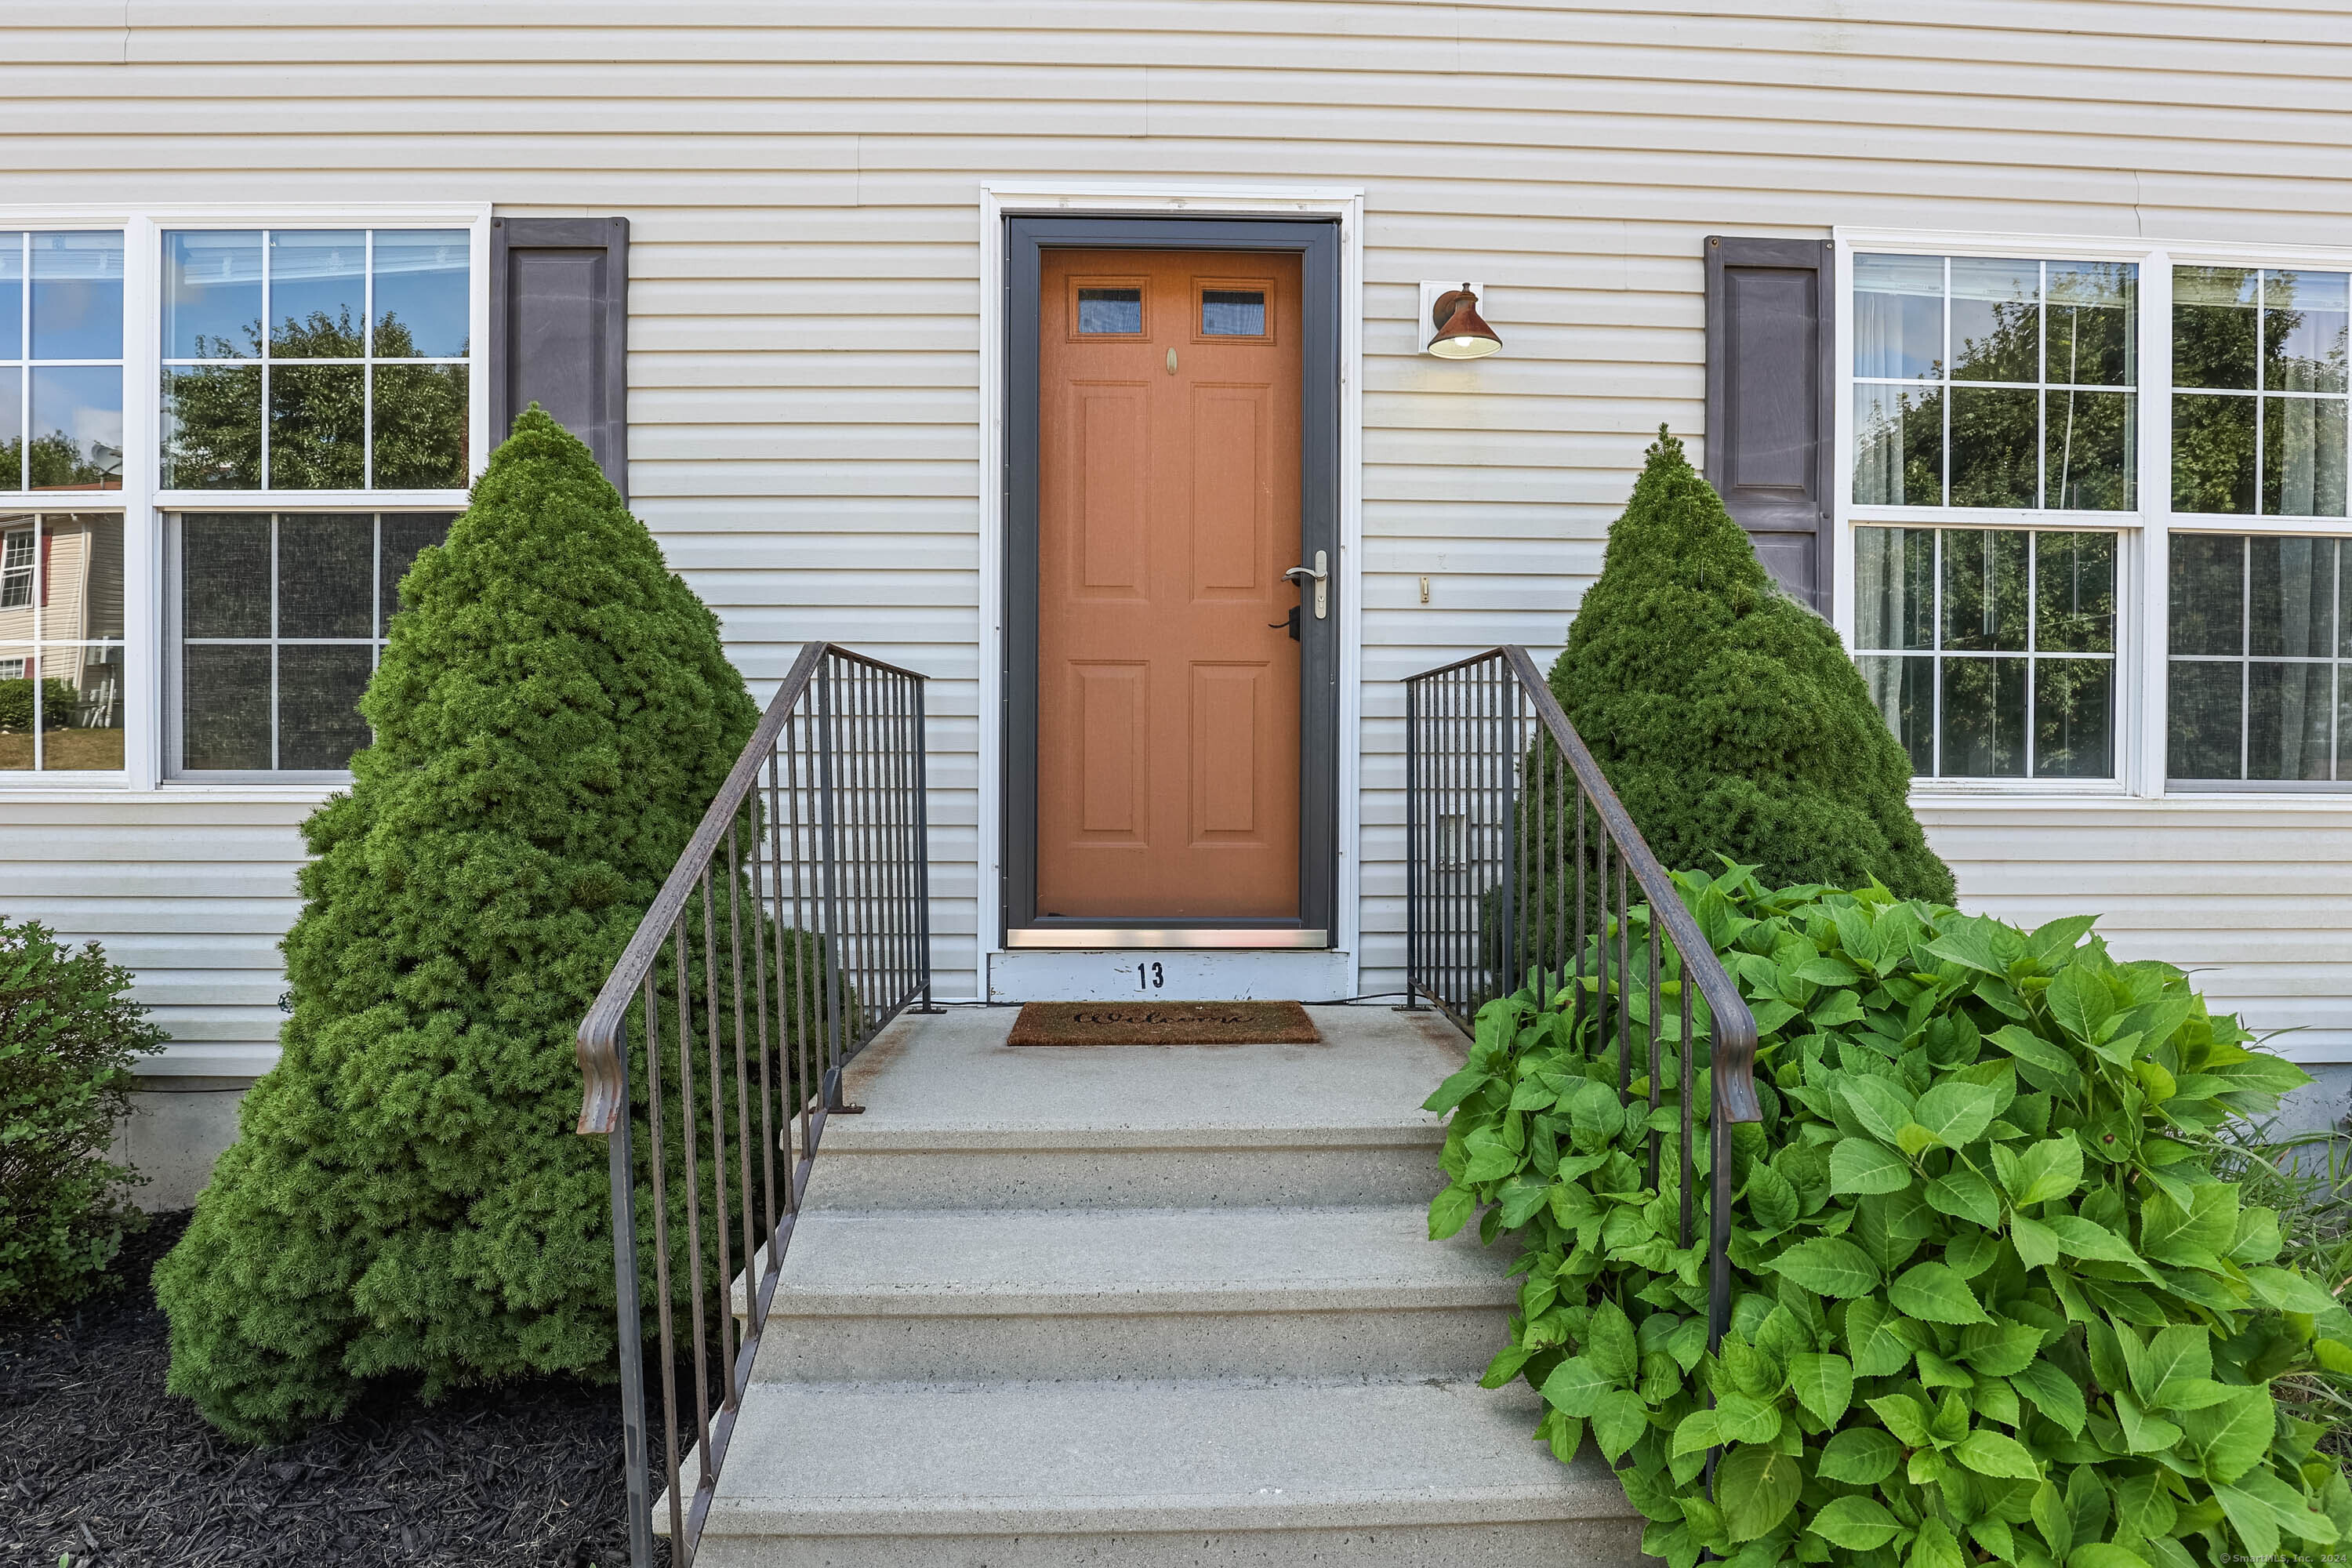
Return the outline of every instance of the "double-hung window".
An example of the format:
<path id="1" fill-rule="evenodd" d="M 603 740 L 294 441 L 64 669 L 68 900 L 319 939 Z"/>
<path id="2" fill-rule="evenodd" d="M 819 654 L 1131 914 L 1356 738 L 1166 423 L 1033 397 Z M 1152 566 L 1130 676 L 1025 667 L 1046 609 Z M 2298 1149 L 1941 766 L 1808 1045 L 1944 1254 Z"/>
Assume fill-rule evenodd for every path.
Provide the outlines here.
<path id="1" fill-rule="evenodd" d="M 323 214 L 130 211 L 70 219 L 0 211 L 0 782 L 69 773 L 98 783 L 315 784 L 339 781 L 371 736 L 359 703 L 386 640 L 402 576 L 462 510 L 485 438 L 488 212 L 477 206 Z"/>
<path id="2" fill-rule="evenodd" d="M 9 229 L 0 223 L 0 775 L 117 772 L 124 766 L 125 640 L 125 234 L 121 228 Z"/>
<path id="3" fill-rule="evenodd" d="M 1925 787 L 2063 790 L 2352 789 L 2352 527 L 2347 527 L 2347 329 L 2352 311 L 2352 267 L 2198 248 L 2079 242 L 1969 244 L 1941 237 L 1842 235 L 1843 368 L 1841 622 L 1873 697 Z"/>

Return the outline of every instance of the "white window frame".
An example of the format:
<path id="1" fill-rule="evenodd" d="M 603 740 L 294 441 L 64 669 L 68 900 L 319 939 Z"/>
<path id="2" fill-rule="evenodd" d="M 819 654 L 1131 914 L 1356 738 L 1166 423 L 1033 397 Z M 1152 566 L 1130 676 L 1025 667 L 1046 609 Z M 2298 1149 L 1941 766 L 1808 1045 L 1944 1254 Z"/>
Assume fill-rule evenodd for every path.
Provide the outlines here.
<path id="1" fill-rule="evenodd" d="M 2167 777 L 2169 539 L 2175 531 L 2352 538 L 2352 516 L 2337 520 L 2175 513 L 2171 498 L 2171 269 L 2176 264 L 2352 271 L 2352 250 L 2305 246 L 2035 234 L 1991 234 L 1839 226 L 1832 232 L 1835 270 L 1834 534 L 1833 624 L 1850 648 L 1856 630 L 1854 527 L 1858 526 L 2111 528 L 2118 532 L 2116 655 L 2118 773 L 2113 780 L 1915 778 L 1910 794 L 1922 804 L 1982 797 L 2146 799 L 2243 805 L 2264 795 L 2308 808 L 2335 800 L 2352 806 L 2352 784 L 2212 787 L 2172 788 Z M 1864 506 L 1853 502 L 1853 262 L 1856 253 L 2129 262 L 2138 266 L 2137 510 L 2119 511 Z"/>
<path id="2" fill-rule="evenodd" d="M 0 795 L 38 792 L 48 796 L 144 791 L 241 795 L 263 799 L 322 797 L 349 774 L 171 776 L 166 773 L 165 694 L 169 684 L 163 515 L 176 511 L 460 511 L 488 456 L 490 206 L 488 203 L 362 204 L 234 204 L 0 205 L 0 231 L 121 230 L 125 242 L 123 484 L 120 491 L 74 494 L 0 492 L 0 509 L 121 512 L 124 518 L 125 768 L 116 773 L 0 773 Z M 285 490 L 170 490 L 161 488 L 162 243 L 168 229 L 465 229 L 469 235 L 468 468 L 466 487 L 431 489 Z"/>

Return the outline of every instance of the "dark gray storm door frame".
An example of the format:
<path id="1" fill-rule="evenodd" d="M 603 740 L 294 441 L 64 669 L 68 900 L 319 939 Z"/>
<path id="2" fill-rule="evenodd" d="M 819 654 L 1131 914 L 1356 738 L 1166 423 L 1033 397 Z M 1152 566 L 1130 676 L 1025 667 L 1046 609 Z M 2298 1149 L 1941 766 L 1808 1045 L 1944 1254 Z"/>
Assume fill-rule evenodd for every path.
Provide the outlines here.
<path id="1" fill-rule="evenodd" d="M 1790 593 L 1826 616 L 1831 613 L 1834 555 L 1834 248 L 1829 240 L 1714 236 L 1706 239 L 1706 364 L 1705 472 L 1774 577 Z"/>
<path id="2" fill-rule="evenodd" d="M 625 217 L 531 218 L 493 216 L 490 248 L 489 438 L 493 448 L 509 436 L 514 418 L 535 401 L 590 447 L 605 476 L 627 500 L 626 332 L 629 221 Z"/>
<path id="3" fill-rule="evenodd" d="M 1002 475 L 1005 502 L 1004 638 L 1002 653 L 1003 756 L 1002 910 L 1006 931 L 1085 929 L 1320 931 L 1336 946 L 1339 794 L 1339 226 L 1337 220 L 1128 216 L 1008 216 L 1004 220 L 1005 442 Z M 1038 536 L 1039 349 L 1041 253 L 1047 248 L 1255 251 L 1297 253 L 1302 259 L 1301 549 L 1305 564 L 1325 551 L 1330 568 L 1331 614 L 1319 621 L 1309 612 L 1301 616 L 1300 920 L 1040 919 L 1036 910 L 1038 648 L 1039 599 Z"/>

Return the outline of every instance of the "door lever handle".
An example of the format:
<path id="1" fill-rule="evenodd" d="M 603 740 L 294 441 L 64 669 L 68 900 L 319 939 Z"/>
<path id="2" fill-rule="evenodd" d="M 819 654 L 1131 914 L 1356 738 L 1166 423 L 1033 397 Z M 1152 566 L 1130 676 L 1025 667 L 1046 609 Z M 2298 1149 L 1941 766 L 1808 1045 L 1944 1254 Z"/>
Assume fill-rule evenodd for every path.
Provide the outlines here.
<path id="1" fill-rule="evenodd" d="M 1299 564 L 1282 573 L 1283 577 L 1304 590 L 1307 581 L 1314 584 L 1314 615 L 1318 621 L 1327 618 L 1328 582 L 1328 552 L 1319 550 L 1315 552 L 1313 568 Z"/>

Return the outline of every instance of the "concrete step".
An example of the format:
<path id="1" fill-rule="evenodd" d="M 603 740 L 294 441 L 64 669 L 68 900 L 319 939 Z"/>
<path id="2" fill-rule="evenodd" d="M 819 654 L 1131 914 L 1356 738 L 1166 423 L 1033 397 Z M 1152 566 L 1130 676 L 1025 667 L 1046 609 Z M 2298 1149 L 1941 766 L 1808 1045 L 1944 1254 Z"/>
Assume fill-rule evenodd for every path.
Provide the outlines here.
<path id="1" fill-rule="evenodd" d="M 1311 1207 L 809 1214 L 796 1226 L 753 1374 L 773 1380 L 1175 1379 L 1244 1376 L 1475 1378 L 1502 1343 L 1517 1282 L 1505 1276 L 1508 1254 L 1480 1248 L 1467 1234 L 1440 1245 L 1427 1240 L 1425 1209 L 1412 1205 L 1363 1208 Z"/>
<path id="2" fill-rule="evenodd" d="M 753 1384 L 747 1394 L 697 1562 L 705 1568 L 872 1568 L 919 1563 L 931 1568 L 1345 1564 L 1352 1568 L 1503 1568 L 1566 1561 L 1580 1568 L 1635 1568 L 1641 1526 L 1612 1477 L 1589 1456 L 1564 1468 L 1529 1437 L 1538 1412 L 1524 1390 L 1491 1393 L 1464 1382 L 1232 1382 Z"/>
<path id="3" fill-rule="evenodd" d="M 1311 1008 L 1327 1043 L 1316 1046 L 1016 1047 L 1004 1044 L 1011 1009 L 966 1009 L 892 1027 L 851 1066 L 846 1096 L 868 1110 L 828 1120 L 814 1171 L 807 1205 L 818 1210 L 1228 1207 L 1427 1203 L 1444 1181 L 1435 1163 L 1444 1122 L 1416 1107 L 1465 1058 L 1464 1041 L 1433 1016 L 1369 1007 Z"/>

